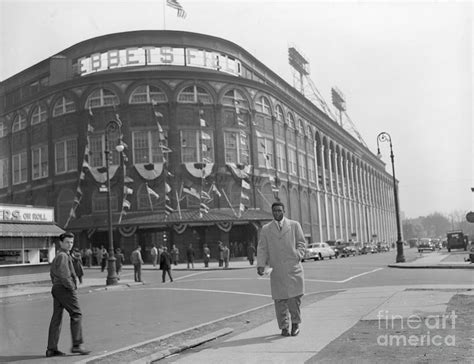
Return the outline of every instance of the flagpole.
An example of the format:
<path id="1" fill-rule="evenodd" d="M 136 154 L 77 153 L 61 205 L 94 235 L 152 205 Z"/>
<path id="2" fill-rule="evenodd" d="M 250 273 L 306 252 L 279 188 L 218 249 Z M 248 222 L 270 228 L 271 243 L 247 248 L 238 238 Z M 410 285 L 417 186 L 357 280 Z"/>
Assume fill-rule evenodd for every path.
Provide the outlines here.
<path id="1" fill-rule="evenodd" d="M 178 207 L 178 211 L 180 220 L 182 220 L 182 218 L 180 204 L 178 193 L 177 189 L 176 191 L 175 189 L 176 196 Z"/>
<path id="2" fill-rule="evenodd" d="M 147 183 L 146 182 L 147 193 L 150 205 L 150 206 L 153 213 L 153 206 L 150 194 L 148 190 L 148 188 L 149 188 Z"/>
<path id="3" fill-rule="evenodd" d="M 221 189 L 221 190 L 224 195 L 226 200 L 229 205 L 229 206 L 232 210 L 235 216 L 237 217 L 237 215 L 235 211 L 230 202 L 230 201 L 227 196 L 224 190 L 225 189 Z M 240 205 L 239 208 L 240 210 Z"/>

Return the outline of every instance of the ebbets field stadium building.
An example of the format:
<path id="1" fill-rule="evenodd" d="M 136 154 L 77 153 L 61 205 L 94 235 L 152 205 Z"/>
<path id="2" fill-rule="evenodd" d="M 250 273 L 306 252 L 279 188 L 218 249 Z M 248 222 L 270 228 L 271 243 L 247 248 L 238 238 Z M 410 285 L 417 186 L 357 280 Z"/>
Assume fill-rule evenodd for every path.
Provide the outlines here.
<path id="1" fill-rule="evenodd" d="M 61 228 L 76 232 L 79 247 L 107 245 L 107 171 L 104 151 L 109 150 L 110 193 L 113 213 L 114 246 L 123 248 L 127 256 L 137 243 L 148 253 L 152 245 L 177 245 L 183 254 L 188 243 L 193 243 L 199 259 L 204 242 L 210 246 L 212 255 L 216 256 L 218 240 L 233 244 L 236 255 L 243 255 L 248 244 L 255 244 L 262 224 L 272 219 L 271 204 L 278 199 L 285 203 L 288 217 L 300 221 L 308 240 L 314 242 L 339 239 L 366 242 L 373 240 L 390 242 L 396 240 L 395 212 L 392 177 L 385 172 L 384 163 L 313 103 L 245 50 L 232 42 L 211 36 L 181 31 L 135 31 L 102 36 L 79 43 L 1 82 L 0 89 L 0 203 L 54 207 L 55 220 Z M 123 152 L 115 150 L 118 143 L 123 147 Z"/>

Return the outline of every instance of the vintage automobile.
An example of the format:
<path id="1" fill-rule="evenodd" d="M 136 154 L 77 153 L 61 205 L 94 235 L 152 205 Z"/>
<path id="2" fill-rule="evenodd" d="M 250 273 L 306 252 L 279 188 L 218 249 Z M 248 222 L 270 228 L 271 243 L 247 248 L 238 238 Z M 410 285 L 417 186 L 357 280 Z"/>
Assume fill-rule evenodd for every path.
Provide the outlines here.
<path id="1" fill-rule="evenodd" d="M 330 240 L 326 242 L 336 253 L 336 258 L 339 257 L 348 257 L 352 255 L 354 256 L 357 255 L 357 251 L 356 247 L 352 244 L 345 242 L 341 240 Z"/>
<path id="2" fill-rule="evenodd" d="M 301 261 L 310 260 L 308 259 L 318 260 L 322 260 L 326 258 L 332 259 L 333 257 L 336 258 L 336 254 L 334 250 L 326 243 L 320 242 L 316 243 L 312 243 L 307 245 L 305 252 L 305 256 L 303 260 Z"/>
<path id="3" fill-rule="evenodd" d="M 432 243 L 430 238 L 421 238 L 420 240 L 419 238 L 418 247 L 417 245 L 418 252 L 422 252 L 426 250 L 433 251 L 436 249 Z"/>

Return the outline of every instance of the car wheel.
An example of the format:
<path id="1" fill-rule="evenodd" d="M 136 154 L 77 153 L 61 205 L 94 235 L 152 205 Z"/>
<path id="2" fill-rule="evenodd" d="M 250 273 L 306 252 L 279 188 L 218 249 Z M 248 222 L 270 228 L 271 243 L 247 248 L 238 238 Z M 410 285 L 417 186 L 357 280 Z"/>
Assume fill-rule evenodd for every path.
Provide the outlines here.
<path id="1" fill-rule="evenodd" d="M 319 260 L 324 260 L 324 258 L 321 254 L 320 252 L 319 254 Z"/>

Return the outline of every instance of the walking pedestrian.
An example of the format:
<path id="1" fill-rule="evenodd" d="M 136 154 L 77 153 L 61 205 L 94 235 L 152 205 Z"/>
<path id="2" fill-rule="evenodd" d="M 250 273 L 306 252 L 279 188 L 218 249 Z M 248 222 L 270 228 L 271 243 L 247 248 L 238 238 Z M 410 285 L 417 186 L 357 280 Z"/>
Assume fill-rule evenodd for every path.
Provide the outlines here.
<path id="1" fill-rule="evenodd" d="M 189 267 L 191 266 L 193 270 L 194 268 L 194 261 L 195 253 L 191 242 L 188 247 L 186 252 L 187 258 L 187 269 L 191 268 Z"/>
<path id="2" fill-rule="evenodd" d="M 135 282 L 141 282 L 141 267 L 143 263 L 143 260 L 141 254 L 141 247 L 137 246 L 135 250 L 132 252 L 131 257 L 131 263 L 133 264 L 134 268 L 134 278 Z"/>
<path id="3" fill-rule="evenodd" d="M 90 268 L 92 263 L 92 256 L 93 254 L 91 248 L 89 248 L 91 247 L 87 248 L 85 252 L 86 260 L 86 264 L 88 268 Z"/>
<path id="4" fill-rule="evenodd" d="M 172 258 L 172 263 L 176 266 L 177 266 L 179 259 L 179 250 L 174 243 L 172 246 L 171 254 Z"/>
<path id="5" fill-rule="evenodd" d="M 120 248 L 116 248 L 115 254 L 116 262 L 116 272 L 118 279 L 119 280 L 120 280 L 120 276 L 124 262 L 124 254 L 122 253 Z"/>
<path id="6" fill-rule="evenodd" d="M 101 249 L 101 268 L 101 272 L 104 272 L 105 268 L 107 267 L 109 254 L 108 253 L 106 249 L 102 246 Z"/>
<path id="7" fill-rule="evenodd" d="M 219 267 L 223 267 L 224 260 L 223 247 L 223 243 L 220 241 L 218 241 L 218 247 L 219 257 L 218 261 L 219 263 Z"/>
<path id="8" fill-rule="evenodd" d="M 77 247 L 73 249 L 71 255 L 71 256 L 73 260 L 73 264 L 75 272 L 80 284 L 82 284 L 82 278 L 84 274 L 83 271 L 82 258 L 81 253 Z"/>
<path id="9" fill-rule="evenodd" d="M 206 243 L 205 245 L 204 243 L 203 251 L 204 267 L 207 268 L 208 268 L 210 259 L 210 250 Z"/>
<path id="10" fill-rule="evenodd" d="M 164 247 L 162 252 L 160 256 L 160 268 L 162 271 L 162 282 L 165 283 L 166 274 L 167 272 L 171 282 L 173 282 L 173 279 L 171 275 L 171 256 L 169 252 L 167 251 L 167 247 Z"/>
<path id="11" fill-rule="evenodd" d="M 252 265 L 254 264 L 255 250 L 255 249 L 252 243 L 249 242 L 247 249 L 247 257 L 249 261 L 250 265 Z"/>
<path id="12" fill-rule="evenodd" d="M 271 205 L 274 220 L 264 225 L 261 232 L 257 250 L 257 272 L 261 277 L 264 273 L 265 266 L 269 265 L 273 269 L 270 276 L 271 291 L 274 301 L 277 320 L 282 336 L 297 336 L 300 330 L 301 316 L 300 306 L 302 297 L 304 293 L 304 272 L 301 262 L 305 252 L 305 239 L 300 223 L 284 217 L 285 210 L 284 203 L 276 202 Z M 291 315 L 291 334 L 289 330 L 289 321 Z"/>
<path id="13" fill-rule="evenodd" d="M 151 254 L 153 267 L 156 267 L 158 256 L 158 251 L 155 245 L 153 245 L 151 250 Z"/>
<path id="14" fill-rule="evenodd" d="M 71 352 L 83 355 L 87 355 L 91 352 L 83 348 L 82 323 L 82 314 L 79 305 L 77 295 L 77 279 L 70 253 L 74 240 L 74 234 L 67 232 L 60 235 L 59 240 L 60 248 L 50 267 L 50 274 L 52 282 L 53 312 L 48 333 L 48 341 L 46 353 L 46 357 L 62 356 L 67 355 L 58 349 L 58 344 L 60 335 L 63 311 L 65 308 L 70 316 L 70 325 L 72 340 L 72 345 Z"/>
<path id="15" fill-rule="evenodd" d="M 229 268 L 230 252 L 229 248 L 225 245 L 223 247 L 223 253 L 224 269 L 228 269 Z"/>

